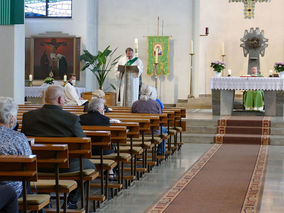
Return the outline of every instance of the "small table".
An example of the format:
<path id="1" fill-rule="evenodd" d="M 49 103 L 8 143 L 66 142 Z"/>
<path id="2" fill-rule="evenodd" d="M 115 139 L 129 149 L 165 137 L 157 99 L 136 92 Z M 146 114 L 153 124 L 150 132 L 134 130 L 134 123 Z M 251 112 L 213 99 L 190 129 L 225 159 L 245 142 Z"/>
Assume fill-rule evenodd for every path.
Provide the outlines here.
<path id="1" fill-rule="evenodd" d="M 283 116 L 284 108 L 284 78 L 256 77 L 211 77 L 210 85 L 212 93 L 212 111 L 213 115 L 232 115 L 234 99 L 235 90 L 264 90 L 264 95 L 265 115 L 270 116 Z"/>

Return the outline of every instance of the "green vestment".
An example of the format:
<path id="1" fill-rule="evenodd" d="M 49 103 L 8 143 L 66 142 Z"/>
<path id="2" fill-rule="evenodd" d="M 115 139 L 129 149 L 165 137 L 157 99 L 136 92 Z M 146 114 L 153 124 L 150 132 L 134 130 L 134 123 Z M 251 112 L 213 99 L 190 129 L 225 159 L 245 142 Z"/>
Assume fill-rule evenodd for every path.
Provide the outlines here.
<path id="1" fill-rule="evenodd" d="M 244 104 L 246 110 L 263 110 L 264 104 L 264 94 L 262 90 L 249 90 L 244 92 L 243 100 Z M 257 76 L 261 77 L 263 76 L 259 75 Z"/>

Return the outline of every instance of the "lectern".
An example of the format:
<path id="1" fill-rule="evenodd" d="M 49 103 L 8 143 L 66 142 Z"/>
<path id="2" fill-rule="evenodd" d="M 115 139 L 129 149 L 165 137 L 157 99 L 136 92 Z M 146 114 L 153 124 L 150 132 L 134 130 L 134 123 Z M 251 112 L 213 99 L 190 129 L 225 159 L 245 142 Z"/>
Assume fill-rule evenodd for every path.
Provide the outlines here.
<path id="1" fill-rule="evenodd" d="M 133 78 L 138 78 L 139 74 L 139 70 L 137 66 L 129 66 L 119 65 L 117 70 L 121 72 L 121 83 L 119 84 L 124 85 L 124 87 L 123 94 L 119 94 L 123 96 L 122 102 L 123 100 L 122 106 L 131 106 L 134 101 L 137 101 L 132 99 L 134 99 L 134 94 L 138 92 L 139 91 L 134 91 L 134 85 Z"/>

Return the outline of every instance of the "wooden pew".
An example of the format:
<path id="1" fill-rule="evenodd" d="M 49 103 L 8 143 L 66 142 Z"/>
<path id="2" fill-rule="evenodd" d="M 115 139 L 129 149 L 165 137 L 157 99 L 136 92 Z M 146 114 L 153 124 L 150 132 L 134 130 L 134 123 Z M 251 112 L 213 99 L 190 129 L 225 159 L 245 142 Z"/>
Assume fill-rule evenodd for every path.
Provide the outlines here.
<path id="1" fill-rule="evenodd" d="M 36 144 L 31 146 L 32 152 L 37 155 L 38 163 L 38 167 L 42 169 L 54 169 L 55 180 L 47 180 L 41 179 L 40 174 L 38 182 L 32 182 L 31 185 L 32 190 L 41 193 L 49 193 L 56 192 L 56 212 L 61 212 L 60 211 L 60 200 L 59 193 L 64 194 L 64 213 L 66 212 L 67 202 L 67 194 L 77 188 L 77 182 L 70 180 L 59 180 L 59 168 L 69 168 L 69 158 L 68 145 L 64 144 L 65 145 L 41 144 Z M 54 210 L 48 208 L 47 212 L 55 212 Z"/>
<path id="2" fill-rule="evenodd" d="M 111 146 L 111 132 L 109 131 L 92 131 L 86 130 L 83 132 L 87 135 L 85 136 L 91 137 L 92 141 L 92 144 L 93 148 L 97 148 L 100 149 L 100 159 L 90 159 L 90 161 L 94 163 L 96 167 L 100 169 L 101 179 L 101 184 L 97 184 L 95 183 L 91 184 L 91 187 L 100 187 L 101 189 L 101 196 L 92 196 L 91 195 L 90 200 L 92 200 L 94 204 L 94 212 L 97 205 L 99 207 L 101 202 L 106 201 L 104 200 L 108 198 L 108 188 L 122 188 L 122 184 L 121 187 L 116 186 L 118 185 L 108 183 L 108 171 L 114 168 L 118 164 L 115 162 L 116 161 L 103 159 L 103 150 L 105 149 L 109 149 Z M 105 176 L 105 184 L 104 183 L 104 176 Z M 104 175 L 104 174 L 106 170 L 106 174 Z"/>
<path id="3" fill-rule="evenodd" d="M 26 213 L 29 210 L 39 211 L 44 207 L 49 204 L 50 196 L 48 195 L 39 195 L 35 194 L 27 195 L 27 181 L 38 181 L 37 166 L 37 159 L 35 155 L 26 156 L 6 155 L 0 155 L 0 181 L 22 181 L 23 187 L 23 197 L 18 200 L 19 204 L 19 209 Z"/>
<path id="4" fill-rule="evenodd" d="M 81 138 L 77 137 L 28 137 L 34 139 L 35 144 L 67 144 L 69 151 L 69 158 L 74 158 L 79 159 L 80 163 L 80 169 L 78 172 L 60 173 L 59 178 L 65 180 L 75 180 L 80 181 L 81 197 L 81 208 L 84 209 L 84 181 L 86 181 L 88 186 L 87 188 L 86 207 L 87 211 L 88 207 L 90 185 L 90 181 L 94 180 L 99 176 L 99 172 L 92 169 L 83 170 L 83 158 L 87 159 L 91 158 L 91 139 L 86 137 Z M 54 179 L 54 175 L 51 174 L 41 173 L 41 176 L 46 179 Z"/>
<path id="5" fill-rule="evenodd" d="M 124 153 L 120 153 L 120 145 L 122 144 L 126 144 L 126 139 L 127 135 L 126 131 L 126 127 L 117 126 L 119 127 L 111 126 L 82 126 L 83 131 L 84 130 L 95 131 L 110 131 L 111 133 L 111 143 L 116 144 L 117 146 L 117 153 L 110 154 L 108 155 L 104 155 L 104 158 L 107 159 L 115 160 L 118 164 L 118 183 L 121 184 L 123 179 L 130 179 L 134 177 L 132 177 L 124 176 L 123 171 L 124 164 L 129 162 L 131 159 L 131 155 L 129 154 Z M 95 158 L 99 159 L 101 157 L 99 156 L 94 156 L 91 158 Z"/>

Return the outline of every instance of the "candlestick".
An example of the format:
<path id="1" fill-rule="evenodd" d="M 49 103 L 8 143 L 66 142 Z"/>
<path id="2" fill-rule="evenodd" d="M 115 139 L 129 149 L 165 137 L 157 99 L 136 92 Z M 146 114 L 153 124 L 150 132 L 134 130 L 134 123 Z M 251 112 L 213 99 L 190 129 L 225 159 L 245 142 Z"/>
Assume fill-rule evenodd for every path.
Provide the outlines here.
<path id="1" fill-rule="evenodd" d="M 159 49 L 157 48 L 156 47 L 155 54 L 155 63 L 158 64 L 158 53 Z"/>
<path id="2" fill-rule="evenodd" d="M 65 73 L 63 81 L 66 82 L 67 80 L 67 75 Z"/>
<path id="3" fill-rule="evenodd" d="M 230 69 L 228 69 L 227 74 L 228 72 L 228 77 L 230 77 L 232 73 L 232 70 Z"/>
<path id="4" fill-rule="evenodd" d="M 193 48 L 194 50 L 193 45 L 193 40 L 191 40 L 190 47 L 190 54 L 194 54 Z"/>
<path id="5" fill-rule="evenodd" d="M 273 70 L 269 70 L 269 77 L 273 77 Z"/>
<path id="6" fill-rule="evenodd" d="M 134 41 L 134 46 L 135 56 L 138 57 L 138 38 L 135 38 Z"/>
<path id="7" fill-rule="evenodd" d="M 224 42 L 222 42 L 222 55 L 226 55 L 225 54 Z"/>
<path id="8" fill-rule="evenodd" d="M 30 74 L 29 77 L 29 81 L 32 81 L 33 79 L 32 74 Z"/>
<path id="9" fill-rule="evenodd" d="M 192 84 L 192 79 L 193 65 L 193 59 L 194 53 L 190 53 L 190 76 L 189 74 L 190 78 L 190 82 L 189 80 L 190 85 L 190 89 L 189 93 L 188 98 L 193 98 L 194 97 L 192 93 L 193 89 Z"/>

